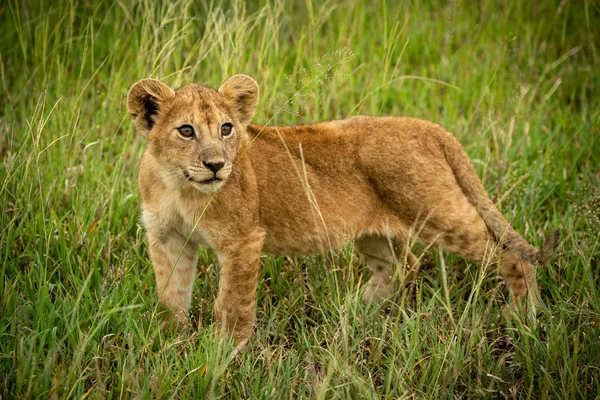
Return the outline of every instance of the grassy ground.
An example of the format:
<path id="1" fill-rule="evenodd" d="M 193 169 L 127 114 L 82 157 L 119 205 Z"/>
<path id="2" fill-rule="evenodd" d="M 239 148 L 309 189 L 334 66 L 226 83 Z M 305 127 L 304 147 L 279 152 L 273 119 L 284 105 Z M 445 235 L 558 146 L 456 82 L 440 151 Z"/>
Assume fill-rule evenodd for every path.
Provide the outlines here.
<path id="1" fill-rule="evenodd" d="M 220 397 L 269 398 L 274 397 L 355 398 L 442 397 L 597 398 L 600 390 L 600 53 L 600 9 L 593 1 L 424 1 L 401 5 L 352 1 L 285 2 L 280 0 L 237 1 L 201 6 L 190 0 L 176 0 L 159 5 L 150 1 L 12 1 L 0 4 L 0 264 L 0 397 L 17 397 Z M 337 118 L 358 114 L 414 116 L 435 121 L 456 134 L 466 148 L 491 195 L 517 230 L 538 247 L 550 229 L 559 229 L 563 236 L 556 259 L 538 270 L 544 304 L 536 326 L 501 317 L 507 294 L 494 272 L 436 251 L 426 253 L 432 267 L 422 271 L 416 285 L 401 298 L 398 312 L 362 305 L 360 288 L 368 275 L 348 246 L 336 256 L 293 259 L 265 257 L 259 288 L 257 331 L 244 352 L 236 355 L 230 342 L 219 340 L 211 324 L 219 270 L 212 252 L 202 249 L 192 316 L 201 328 L 187 337 L 157 330 L 155 284 L 140 224 L 136 169 L 145 141 L 135 136 L 123 103 L 129 86 L 141 77 L 158 77 L 175 86 L 191 81 L 216 86 L 233 73 L 248 73 L 261 84 L 261 97 L 256 123 L 285 124 Z"/>

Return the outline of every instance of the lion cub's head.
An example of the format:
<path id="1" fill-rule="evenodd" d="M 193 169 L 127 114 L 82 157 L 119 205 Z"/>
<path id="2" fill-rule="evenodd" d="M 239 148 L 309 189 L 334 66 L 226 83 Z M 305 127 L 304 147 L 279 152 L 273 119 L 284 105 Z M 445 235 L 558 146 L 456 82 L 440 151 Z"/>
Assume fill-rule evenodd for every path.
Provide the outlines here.
<path id="1" fill-rule="evenodd" d="M 259 93 L 258 85 L 253 79 L 245 75 L 235 75 L 222 84 L 218 91 L 191 83 L 175 90 L 158 80 L 149 78 L 141 80 L 132 86 L 128 94 L 127 103 L 129 112 L 133 115 L 135 128 L 148 139 L 148 150 L 160 164 L 162 177 L 169 186 L 181 188 L 191 186 L 203 192 L 210 193 L 219 189 L 228 177 L 241 144 L 247 137 L 246 128 L 253 116 Z"/>

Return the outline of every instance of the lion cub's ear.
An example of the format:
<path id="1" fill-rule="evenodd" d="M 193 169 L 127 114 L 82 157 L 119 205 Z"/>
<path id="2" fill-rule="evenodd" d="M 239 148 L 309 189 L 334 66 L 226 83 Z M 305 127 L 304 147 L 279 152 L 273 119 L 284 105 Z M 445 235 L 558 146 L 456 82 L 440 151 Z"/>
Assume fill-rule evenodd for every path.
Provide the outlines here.
<path id="1" fill-rule="evenodd" d="M 259 96 L 259 87 L 255 80 L 246 75 L 240 74 L 239 75 L 235 75 L 223 83 L 219 89 L 218 92 L 230 102 L 233 109 L 237 114 L 239 121 L 244 125 L 249 124 L 254 116 L 255 108 L 258 102 Z"/>
<path id="2" fill-rule="evenodd" d="M 147 78 L 139 81 L 130 88 L 127 99 L 127 105 L 129 113 L 133 116 L 135 128 L 143 135 L 146 136 L 155 124 L 154 118 L 164 101 L 172 99 L 175 95 L 174 91 L 164 83 L 157 79 Z"/>

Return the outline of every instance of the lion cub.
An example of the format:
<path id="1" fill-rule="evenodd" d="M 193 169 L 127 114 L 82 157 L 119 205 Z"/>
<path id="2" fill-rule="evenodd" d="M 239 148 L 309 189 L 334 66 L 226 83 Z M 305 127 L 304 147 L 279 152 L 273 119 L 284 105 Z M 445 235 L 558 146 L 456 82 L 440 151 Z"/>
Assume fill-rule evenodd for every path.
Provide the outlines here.
<path id="1" fill-rule="evenodd" d="M 438 245 L 472 261 L 496 260 L 510 291 L 512 305 L 517 306 L 529 293 L 537 303 L 538 293 L 533 264 L 548 262 L 557 243 L 558 233 L 553 233 L 540 252 L 513 230 L 489 198 L 465 152 L 455 137 L 436 124 L 414 118 L 360 117 L 300 126 L 262 126 L 250 124 L 260 95 L 257 83 L 246 75 L 234 75 L 217 90 L 193 84 L 174 90 L 157 79 L 144 79 L 133 85 L 128 94 L 127 104 L 136 129 L 149 141 L 139 167 L 139 183 L 143 204 L 143 214 L 160 302 L 167 309 L 172 320 L 185 322 L 189 309 L 200 245 L 212 247 L 221 264 L 220 281 L 215 312 L 228 331 L 241 340 L 251 335 L 255 318 L 255 298 L 261 253 L 296 255 L 324 252 L 351 239 L 372 274 L 365 290 L 365 299 L 383 300 L 392 292 L 396 262 L 404 268 L 400 282 L 405 284 L 416 275 L 419 263 L 406 244 L 410 235 L 416 235 L 424 243 Z"/>

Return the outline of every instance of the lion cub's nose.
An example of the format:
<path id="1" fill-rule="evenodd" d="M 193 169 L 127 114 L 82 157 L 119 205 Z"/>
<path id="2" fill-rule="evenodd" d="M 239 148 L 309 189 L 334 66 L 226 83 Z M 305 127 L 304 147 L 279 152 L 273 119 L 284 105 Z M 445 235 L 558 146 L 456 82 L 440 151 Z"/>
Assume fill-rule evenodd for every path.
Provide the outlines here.
<path id="1" fill-rule="evenodd" d="M 203 161 L 203 165 L 214 173 L 216 174 L 225 164 L 225 162 L 209 162 Z"/>

